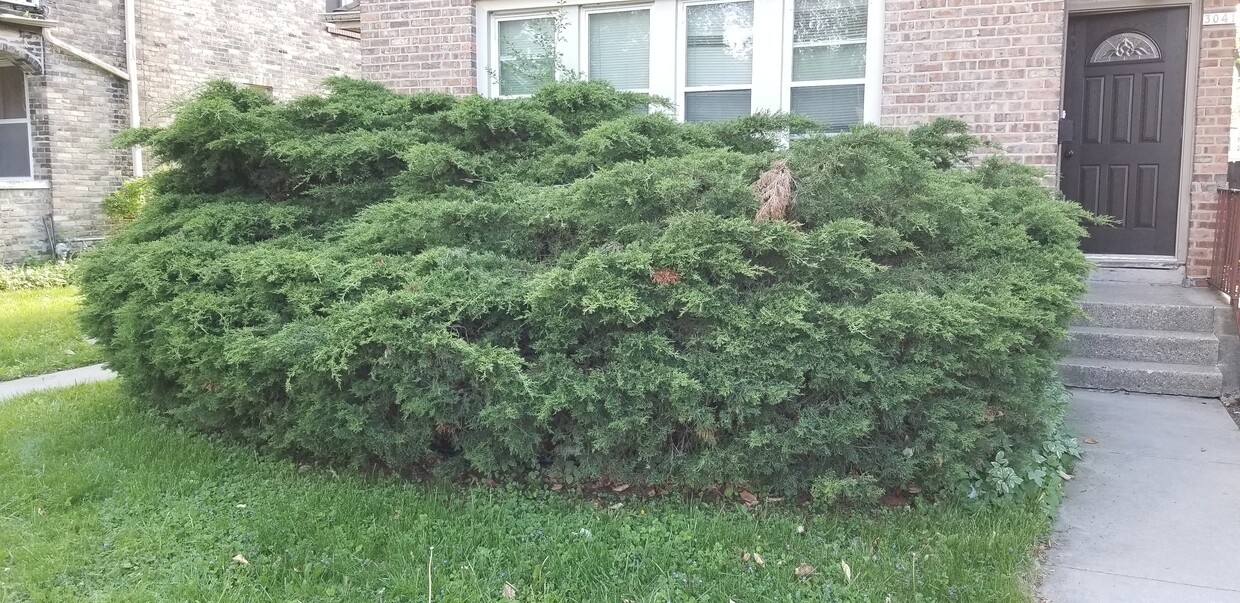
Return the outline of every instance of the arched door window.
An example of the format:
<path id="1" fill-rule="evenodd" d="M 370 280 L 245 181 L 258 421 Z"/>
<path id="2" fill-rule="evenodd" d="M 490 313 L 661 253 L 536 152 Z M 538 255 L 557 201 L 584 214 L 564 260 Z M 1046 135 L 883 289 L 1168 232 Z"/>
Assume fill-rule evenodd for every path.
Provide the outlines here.
<path id="1" fill-rule="evenodd" d="M 1157 45 L 1150 37 L 1138 32 L 1122 32 L 1109 37 L 1100 44 L 1091 55 L 1089 62 L 1093 64 L 1100 64 L 1133 61 L 1156 60 L 1161 58 L 1161 53 Z"/>

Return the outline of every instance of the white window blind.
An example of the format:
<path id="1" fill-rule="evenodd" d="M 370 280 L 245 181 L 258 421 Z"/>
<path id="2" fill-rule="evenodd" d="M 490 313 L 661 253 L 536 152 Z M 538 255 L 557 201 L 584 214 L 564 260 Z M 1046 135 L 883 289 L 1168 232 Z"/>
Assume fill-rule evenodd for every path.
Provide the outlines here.
<path id="1" fill-rule="evenodd" d="M 555 19 L 551 17 L 501 20 L 497 22 L 498 37 L 498 83 L 500 96 L 517 96 L 533 94 L 539 87 L 555 79 L 556 37 Z"/>
<path id="2" fill-rule="evenodd" d="M 792 42 L 790 99 L 789 111 L 821 121 L 829 131 L 838 132 L 864 120 L 868 22 L 867 0 L 794 0 Z"/>
<path id="3" fill-rule="evenodd" d="M 685 5 L 685 46 L 684 117 L 686 121 L 719 121 L 747 115 L 751 111 L 754 61 L 754 23 L 753 2 L 728 2 L 727 3 Z"/>
<path id="4" fill-rule="evenodd" d="M 650 86 L 650 10 L 642 10 L 595 12 L 588 15 L 588 55 L 587 77 L 592 80 L 604 80 L 621 90 L 646 92 Z"/>
<path id="5" fill-rule="evenodd" d="M 0 66 L 0 178 L 12 178 L 23 179 L 32 177 L 29 121 L 24 74 L 18 66 Z"/>

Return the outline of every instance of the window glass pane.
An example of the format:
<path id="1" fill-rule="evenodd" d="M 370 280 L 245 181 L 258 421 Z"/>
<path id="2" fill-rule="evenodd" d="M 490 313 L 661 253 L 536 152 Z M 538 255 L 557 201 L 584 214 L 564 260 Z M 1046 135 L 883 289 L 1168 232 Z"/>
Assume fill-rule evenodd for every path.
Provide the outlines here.
<path id="1" fill-rule="evenodd" d="M 588 75 L 590 79 L 608 81 L 619 90 L 646 90 L 649 86 L 650 46 L 649 41 L 650 20 L 649 10 L 634 10 L 590 14 L 588 18 Z"/>
<path id="2" fill-rule="evenodd" d="M 865 66 L 866 44 L 861 44 L 793 47 L 792 81 L 809 81 L 860 78 L 865 77 Z"/>
<path id="3" fill-rule="evenodd" d="M 498 22 L 499 62 L 499 94 L 503 96 L 532 94 L 542 85 L 553 80 L 555 75 L 555 45 L 556 41 L 555 20 L 549 17 L 504 21 Z"/>
<path id="4" fill-rule="evenodd" d="M 868 0 L 796 0 L 794 7 L 794 28 L 793 41 L 795 45 L 820 43 L 847 40 L 865 40 L 867 31 L 868 9 Z"/>
<path id="5" fill-rule="evenodd" d="M 26 119 L 26 110 L 24 80 L 24 75 L 20 68 L 15 66 L 0 66 L 0 119 Z"/>
<path id="6" fill-rule="evenodd" d="M 864 85 L 847 85 L 843 86 L 805 87 L 792 88 L 790 112 L 812 118 L 826 125 L 826 132 L 841 132 L 846 130 L 852 125 L 863 122 L 864 113 Z"/>
<path id="7" fill-rule="evenodd" d="M 14 124 L 0 124 L 0 178 L 27 178 L 31 177 L 30 155 L 28 126 L 25 122 Z"/>
<path id="8" fill-rule="evenodd" d="M 751 92 L 747 90 L 732 91 L 689 92 L 685 94 L 685 122 L 723 121 L 749 115 L 751 103 Z"/>
<path id="9" fill-rule="evenodd" d="M 753 2 L 735 2 L 721 4 L 693 5 L 686 7 L 686 61 L 686 83 L 689 87 L 736 84 L 750 84 L 752 76 L 753 24 Z"/>

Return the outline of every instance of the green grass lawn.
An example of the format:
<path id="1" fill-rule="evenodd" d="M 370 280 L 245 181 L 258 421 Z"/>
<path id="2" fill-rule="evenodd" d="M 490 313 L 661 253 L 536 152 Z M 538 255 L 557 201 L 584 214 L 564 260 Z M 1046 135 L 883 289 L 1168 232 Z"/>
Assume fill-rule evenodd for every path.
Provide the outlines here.
<path id="1" fill-rule="evenodd" d="M 0 601 L 107 601 L 454 602 L 503 601 L 506 582 L 520 601 L 682 602 L 835 601 L 1026 601 L 1037 547 L 1050 522 L 1036 511 L 1013 509 L 976 514 L 953 508 L 896 509 L 812 516 L 801 510 L 766 507 L 752 512 L 736 506 L 668 500 L 644 503 L 632 500 L 616 511 L 548 492 L 484 489 L 461 492 L 384 478 L 364 478 L 343 470 L 300 468 L 292 462 L 261 457 L 235 445 L 181 432 L 141 410 L 112 384 L 97 384 L 0 402 Z M 793 570 L 804 563 L 815 567 L 807 578 L 798 578 Z"/>
<path id="2" fill-rule="evenodd" d="M 74 287 L 54 287 L 34 290 L 0 291 L 0 381 L 46 373 L 93 364 L 101 361 L 101 351 L 85 339 L 77 323 L 78 295 Z"/>

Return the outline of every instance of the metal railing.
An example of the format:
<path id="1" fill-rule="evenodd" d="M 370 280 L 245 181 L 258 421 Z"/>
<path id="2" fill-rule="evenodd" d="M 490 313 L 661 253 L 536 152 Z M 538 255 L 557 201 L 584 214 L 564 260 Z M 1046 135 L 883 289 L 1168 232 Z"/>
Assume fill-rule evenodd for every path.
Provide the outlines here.
<path id="1" fill-rule="evenodd" d="M 1217 195 L 1216 228 L 1212 261 L 1209 278 L 1209 285 L 1227 295 L 1233 308 L 1240 307 L 1240 190 L 1230 189 L 1219 189 Z"/>

